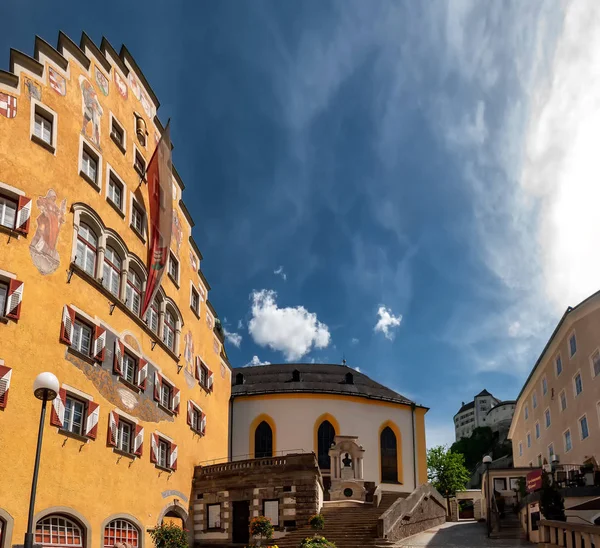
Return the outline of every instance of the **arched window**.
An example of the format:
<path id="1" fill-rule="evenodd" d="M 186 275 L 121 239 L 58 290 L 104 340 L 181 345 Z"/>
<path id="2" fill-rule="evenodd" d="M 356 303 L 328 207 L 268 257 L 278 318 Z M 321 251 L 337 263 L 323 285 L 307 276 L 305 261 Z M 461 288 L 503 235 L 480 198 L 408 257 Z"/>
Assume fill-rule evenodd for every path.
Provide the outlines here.
<path id="1" fill-rule="evenodd" d="M 175 348 L 175 334 L 176 322 L 174 314 L 168 308 L 165 312 L 164 320 L 163 333 L 163 341 L 172 352 Z"/>
<path id="2" fill-rule="evenodd" d="M 262 421 L 257 427 L 255 431 L 255 453 L 254 457 L 256 458 L 273 457 L 273 435 L 271 427 L 266 421 Z"/>
<path id="3" fill-rule="evenodd" d="M 95 276 L 97 249 L 97 236 L 89 226 L 83 223 L 80 223 L 77 234 L 76 256 L 75 263 L 91 276 Z"/>
<path id="4" fill-rule="evenodd" d="M 398 481 L 397 441 L 396 436 L 390 427 L 388 426 L 381 432 L 380 439 L 381 476 L 381 481 L 385 483 L 397 483 Z"/>
<path id="5" fill-rule="evenodd" d="M 134 270 L 130 269 L 128 272 L 126 294 L 126 300 L 128 308 L 133 311 L 137 315 L 139 315 L 141 307 L 142 291 L 142 282 L 141 278 Z"/>
<path id="6" fill-rule="evenodd" d="M 319 467 L 323 470 L 329 470 L 331 466 L 329 454 L 329 450 L 334 440 L 336 433 L 332 424 L 327 419 L 321 423 L 318 429 L 317 437 L 318 439 L 318 461 Z"/>
<path id="7" fill-rule="evenodd" d="M 39 521 L 36 526 L 35 539 L 35 543 L 46 546 L 73 547 L 83 547 L 83 535 L 81 527 L 75 522 L 66 517 L 58 515 L 50 515 Z"/>
<path id="8" fill-rule="evenodd" d="M 146 314 L 146 320 L 147 324 L 154 333 L 159 334 L 159 313 L 160 307 L 158 298 L 156 296 L 148 308 Z"/>
<path id="9" fill-rule="evenodd" d="M 112 247 L 108 246 L 106 247 L 103 272 L 103 283 L 104 287 L 117 297 L 119 297 L 120 291 L 120 276 L 122 261 L 120 257 Z"/>
<path id="10" fill-rule="evenodd" d="M 3 541 L 4 537 L 4 533 L 6 526 L 5 527 L 5 523 L 0 517 L 0 548 L 4 546 Z"/>
<path id="11" fill-rule="evenodd" d="M 137 548 L 139 545 L 139 530 L 134 524 L 127 520 L 123 519 L 114 519 L 105 526 L 103 545 L 106 548 L 112 548 L 119 543 L 129 543 L 133 548 Z"/>

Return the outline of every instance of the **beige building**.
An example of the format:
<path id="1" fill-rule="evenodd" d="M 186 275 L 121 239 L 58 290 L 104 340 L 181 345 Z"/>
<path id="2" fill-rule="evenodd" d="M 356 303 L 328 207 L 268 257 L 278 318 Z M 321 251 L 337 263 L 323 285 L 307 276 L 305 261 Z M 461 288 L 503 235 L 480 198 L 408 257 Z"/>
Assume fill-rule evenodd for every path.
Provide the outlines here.
<path id="1" fill-rule="evenodd" d="M 552 455 L 557 455 L 561 464 L 582 464 L 592 457 L 600 461 L 600 292 L 597 292 L 573 308 L 569 306 L 556 327 L 519 394 L 509 434 L 512 441 L 515 467 L 536 466 L 551 462 Z"/>

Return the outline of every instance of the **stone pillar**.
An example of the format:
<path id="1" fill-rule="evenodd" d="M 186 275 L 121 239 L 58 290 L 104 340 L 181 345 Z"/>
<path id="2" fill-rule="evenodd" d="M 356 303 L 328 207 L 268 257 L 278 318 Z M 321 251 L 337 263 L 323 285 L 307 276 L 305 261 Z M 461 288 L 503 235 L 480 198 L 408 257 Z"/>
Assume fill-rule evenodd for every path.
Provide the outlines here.
<path id="1" fill-rule="evenodd" d="M 361 481 L 364 477 L 364 457 L 361 457 L 359 460 L 359 475 L 358 479 L 361 479 Z"/>
<path id="2" fill-rule="evenodd" d="M 105 248 L 103 247 L 98 247 L 97 252 L 96 276 L 97 279 L 101 279 L 103 276 L 103 271 L 105 255 Z"/>

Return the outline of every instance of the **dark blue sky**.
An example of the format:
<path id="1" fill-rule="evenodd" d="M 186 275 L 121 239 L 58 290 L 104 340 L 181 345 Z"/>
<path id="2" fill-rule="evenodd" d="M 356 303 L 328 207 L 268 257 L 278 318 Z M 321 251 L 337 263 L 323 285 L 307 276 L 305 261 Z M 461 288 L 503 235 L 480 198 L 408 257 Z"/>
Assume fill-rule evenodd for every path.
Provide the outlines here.
<path id="1" fill-rule="evenodd" d="M 37 2 L 9 0 L 3 11 L 12 15 L 0 38 L 0 68 L 8 68 L 9 47 L 31 54 L 36 33 L 53 45 L 61 29 L 78 43 L 82 30 L 98 43 L 105 35 L 117 50 L 125 43 L 160 99 L 159 118 L 171 121 L 175 164 L 187 187 L 183 196 L 195 220 L 194 236 L 205 258 L 202 267 L 212 287 L 211 298 L 230 335 L 229 356 L 234 367 L 257 361 L 311 360 L 338 363 L 342 360 L 431 409 L 428 416 L 429 444 L 453 440 L 452 417 L 462 402 L 486 387 L 499 398 L 514 398 L 564 306 L 574 302 L 547 303 L 556 286 L 546 284 L 540 210 L 524 185 L 537 92 L 547 88 L 563 28 L 563 14 L 559 2 L 445 3 L 348 0 L 148 2 Z"/>

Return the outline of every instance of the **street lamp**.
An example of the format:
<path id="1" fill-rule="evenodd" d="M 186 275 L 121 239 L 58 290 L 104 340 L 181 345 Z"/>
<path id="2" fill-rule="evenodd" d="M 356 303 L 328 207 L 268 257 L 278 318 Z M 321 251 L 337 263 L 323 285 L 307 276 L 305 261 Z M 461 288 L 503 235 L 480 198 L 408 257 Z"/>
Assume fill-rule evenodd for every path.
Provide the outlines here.
<path id="1" fill-rule="evenodd" d="M 45 372 L 38 375 L 34 381 L 33 386 L 34 397 L 42 401 L 36 453 L 29 506 L 28 522 L 27 529 L 24 540 L 24 548 L 32 548 L 34 539 L 33 530 L 33 525 L 35 501 L 42 443 L 43 431 L 45 419 L 47 401 L 52 401 L 57 397 L 60 387 L 59 382 L 56 376 L 49 372 Z"/>
<path id="2" fill-rule="evenodd" d="M 482 462 L 486 465 L 486 476 L 487 474 L 486 483 L 486 503 L 487 509 L 486 514 L 487 532 L 488 538 L 490 537 L 491 521 L 491 512 L 490 503 L 491 499 L 490 486 L 490 474 L 489 472 L 492 459 L 490 455 L 485 455 Z"/>

